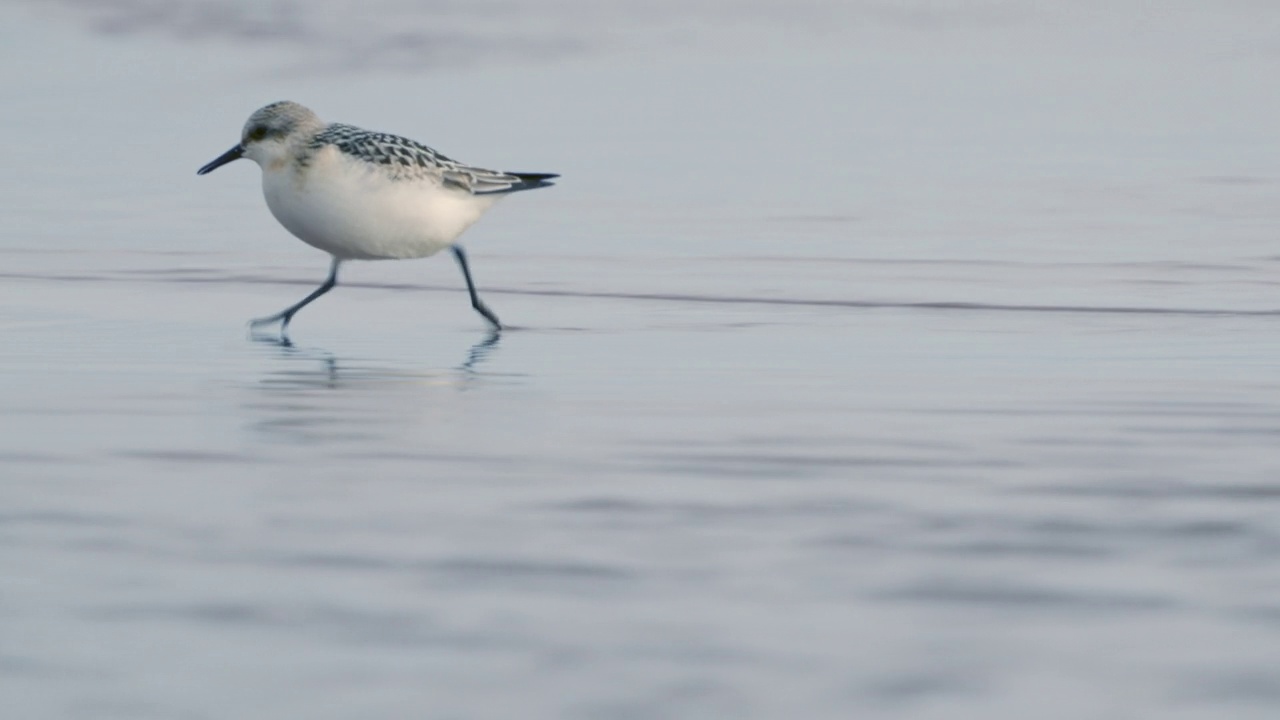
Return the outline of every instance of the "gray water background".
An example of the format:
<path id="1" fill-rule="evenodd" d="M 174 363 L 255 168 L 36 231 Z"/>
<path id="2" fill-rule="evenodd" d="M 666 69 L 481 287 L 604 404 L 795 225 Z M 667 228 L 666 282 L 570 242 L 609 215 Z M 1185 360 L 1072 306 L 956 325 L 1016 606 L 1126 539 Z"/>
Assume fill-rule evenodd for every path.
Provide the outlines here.
<path id="1" fill-rule="evenodd" d="M 802 2 L 137 2 L 0 3 L 0 79 L 6 98 L 0 177 L 0 695 L 13 718 L 1272 718 L 1280 716 L 1280 284 L 1279 8 L 1267 3 Z M 297 317 L 291 349 L 247 340 L 243 322 L 290 304 L 323 279 L 326 258 L 288 236 L 269 216 L 249 162 L 198 179 L 193 171 L 234 143 L 249 111 L 284 97 L 307 103 L 327 118 L 410 135 L 472 164 L 564 174 L 558 187 L 509 198 L 465 236 L 481 292 L 514 331 L 489 339 L 450 260 L 352 264 L 339 289 Z"/>

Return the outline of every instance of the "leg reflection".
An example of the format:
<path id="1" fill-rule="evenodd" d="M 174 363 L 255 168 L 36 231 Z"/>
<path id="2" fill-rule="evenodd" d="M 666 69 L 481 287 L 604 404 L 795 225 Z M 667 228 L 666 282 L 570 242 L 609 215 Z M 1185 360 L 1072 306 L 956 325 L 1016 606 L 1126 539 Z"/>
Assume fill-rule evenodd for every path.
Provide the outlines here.
<path id="1" fill-rule="evenodd" d="M 288 364 L 273 369 L 265 383 L 269 386 L 322 387 L 332 389 L 371 381 L 384 382 L 388 380 L 421 377 L 433 377 L 439 379 L 454 373 L 459 387 L 465 387 L 484 376 L 481 367 L 498 347 L 501 339 L 501 333 L 495 329 L 469 347 L 462 362 L 454 366 L 452 372 L 438 366 L 435 370 L 427 368 L 396 368 L 394 362 L 372 359 L 342 358 L 323 348 L 295 346 L 286 336 L 253 336 L 256 342 L 276 348 L 280 358 L 289 360 Z"/>
<path id="2" fill-rule="evenodd" d="M 497 347 L 501 338 L 501 332 L 497 329 L 492 329 L 485 338 L 471 347 L 465 361 L 459 365 L 457 369 L 465 373 L 471 374 L 475 373 L 478 366 L 482 364 Z"/>

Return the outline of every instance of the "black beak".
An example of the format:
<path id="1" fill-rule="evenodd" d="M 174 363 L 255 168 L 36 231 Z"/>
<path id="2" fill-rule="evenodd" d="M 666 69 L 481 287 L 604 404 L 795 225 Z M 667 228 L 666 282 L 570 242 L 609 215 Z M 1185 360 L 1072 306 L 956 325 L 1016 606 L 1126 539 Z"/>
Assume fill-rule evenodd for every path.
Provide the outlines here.
<path id="1" fill-rule="evenodd" d="M 229 150 L 199 169 L 197 175 L 203 175 L 208 173 L 223 165 L 241 158 L 243 154 L 243 149 L 240 145 L 236 145 Z"/>

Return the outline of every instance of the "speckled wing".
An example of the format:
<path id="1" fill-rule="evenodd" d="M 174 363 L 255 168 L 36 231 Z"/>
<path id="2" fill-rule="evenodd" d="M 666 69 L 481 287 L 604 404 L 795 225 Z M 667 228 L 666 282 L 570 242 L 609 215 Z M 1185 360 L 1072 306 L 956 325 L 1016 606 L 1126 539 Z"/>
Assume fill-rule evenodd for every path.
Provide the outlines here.
<path id="1" fill-rule="evenodd" d="M 538 173 L 508 173 L 469 166 L 451 159 L 431 148 L 410 139 L 395 135 L 370 131 L 348 125 L 332 124 L 315 136 L 309 146 L 313 151 L 329 144 L 350 157 L 375 165 L 383 166 L 392 179 L 413 180 L 435 177 L 445 185 L 479 195 L 508 193 L 548 186 L 556 174 Z"/>

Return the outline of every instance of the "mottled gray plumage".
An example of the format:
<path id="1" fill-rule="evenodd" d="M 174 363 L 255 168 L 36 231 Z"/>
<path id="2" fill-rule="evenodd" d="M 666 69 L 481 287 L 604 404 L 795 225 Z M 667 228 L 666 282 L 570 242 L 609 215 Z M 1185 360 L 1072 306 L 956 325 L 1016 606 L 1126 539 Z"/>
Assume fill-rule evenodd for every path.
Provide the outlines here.
<path id="1" fill-rule="evenodd" d="M 246 122 L 242 131 L 242 145 L 271 138 L 285 138 L 297 133 L 301 135 L 308 135 L 319 131 L 325 127 L 325 123 L 309 108 L 292 101 L 279 101 L 263 107 L 254 112 Z"/>
<path id="2" fill-rule="evenodd" d="M 383 166 L 382 171 L 393 179 L 404 180 L 439 179 L 442 183 L 477 195 L 515 192 L 550 185 L 547 181 L 557 175 L 542 174 L 509 173 L 470 166 L 452 159 L 425 145 L 401 136 L 371 131 L 339 123 L 332 123 L 313 136 L 307 146 L 308 151 L 313 152 L 327 146 L 332 146 L 350 157 L 372 164 Z"/>
<path id="3" fill-rule="evenodd" d="M 436 179 L 443 185 L 478 195 L 507 193 L 548 186 L 555 174 L 527 173 L 511 173 L 470 166 L 447 157 L 432 148 L 402 136 L 366 130 L 358 127 L 339 123 L 324 124 L 313 111 L 295 102 L 281 101 L 266 106 L 253 113 L 245 125 L 242 135 L 243 144 L 265 139 L 293 137 L 305 138 L 305 144 L 300 149 L 295 160 L 303 167 L 308 165 L 315 152 L 327 146 L 332 146 L 349 157 L 381 167 L 381 171 L 394 180 L 413 180 Z"/>

